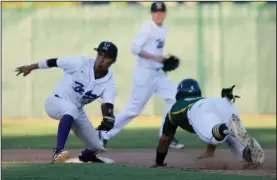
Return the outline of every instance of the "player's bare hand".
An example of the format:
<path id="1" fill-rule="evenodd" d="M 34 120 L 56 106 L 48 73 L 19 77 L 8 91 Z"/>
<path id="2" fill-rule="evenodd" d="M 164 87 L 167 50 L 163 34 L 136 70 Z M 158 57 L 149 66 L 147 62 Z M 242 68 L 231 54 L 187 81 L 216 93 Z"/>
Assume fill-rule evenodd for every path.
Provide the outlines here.
<path id="1" fill-rule="evenodd" d="M 207 148 L 205 153 L 198 157 L 198 159 L 203 159 L 215 157 L 214 156 L 216 148 L 216 145 L 211 144 L 207 144 Z"/>
<path id="2" fill-rule="evenodd" d="M 15 72 L 17 72 L 17 76 L 16 74 L 17 77 L 18 75 L 23 74 L 23 76 L 26 76 L 33 70 L 31 66 L 21 66 L 17 68 L 16 68 Z"/>
<path id="3" fill-rule="evenodd" d="M 213 158 L 214 157 L 214 153 L 212 152 L 205 152 L 205 153 L 198 157 L 198 159 L 202 159 Z"/>

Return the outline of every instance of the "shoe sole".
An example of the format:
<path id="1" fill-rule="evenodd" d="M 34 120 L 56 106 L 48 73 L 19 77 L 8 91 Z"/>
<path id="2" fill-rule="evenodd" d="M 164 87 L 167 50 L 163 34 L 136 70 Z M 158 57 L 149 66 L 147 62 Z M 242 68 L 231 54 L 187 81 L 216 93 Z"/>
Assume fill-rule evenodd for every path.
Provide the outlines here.
<path id="1" fill-rule="evenodd" d="M 256 139 L 251 137 L 243 126 L 240 119 L 236 116 L 232 116 L 228 123 L 228 127 L 230 135 L 234 136 L 236 139 L 240 141 L 240 143 L 246 147 L 247 146 L 250 148 L 251 152 L 251 158 L 254 164 L 256 163 L 261 164 L 264 162 L 264 152 L 260 145 L 257 141 Z"/>
<path id="2" fill-rule="evenodd" d="M 263 164 L 264 160 L 265 157 L 264 152 L 260 145 L 255 138 L 251 138 L 250 143 L 249 141 L 249 145 L 248 147 L 250 148 L 251 152 L 251 156 L 252 160 L 254 163 Z"/>
<path id="3" fill-rule="evenodd" d="M 250 145 L 251 138 L 248 133 L 243 126 L 240 119 L 236 116 L 232 116 L 232 117 L 228 122 L 228 128 L 230 135 L 234 136 L 237 140 L 239 140 L 242 145 L 246 146 Z"/>
<path id="4" fill-rule="evenodd" d="M 63 163 L 69 159 L 69 152 L 67 151 L 62 151 L 64 152 L 60 152 L 62 153 L 58 155 L 57 156 L 55 159 L 54 161 L 53 159 L 53 163 Z"/>

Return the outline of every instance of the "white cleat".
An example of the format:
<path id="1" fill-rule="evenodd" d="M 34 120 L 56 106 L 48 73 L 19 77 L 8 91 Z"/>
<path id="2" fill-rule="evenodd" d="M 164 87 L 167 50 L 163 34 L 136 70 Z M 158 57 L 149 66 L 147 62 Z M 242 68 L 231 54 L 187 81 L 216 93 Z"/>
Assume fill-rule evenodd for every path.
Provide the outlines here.
<path id="1" fill-rule="evenodd" d="M 265 155 L 263 150 L 260 145 L 255 138 L 251 138 L 250 142 L 248 146 L 248 147 L 250 150 L 251 158 L 253 163 L 263 164 L 264 163 Z"/>
<path id="2" fill-rule="evenodd" d="M 170 144 L 169 147 L 175 149 L 184 149 L 184 144 L 179 143 L 179 141 L 175 139 L 173 139 Z"/>
<path id="3" fill-rule="evenodd" d="M 228 126 L 229 134 L 239 140 L 242 145 L 243 145 L 250 150 L 249 151 L 251 159 L 251 163 L 258 164 L 263 164 L 265 156 L 262 148 L 256 139 L 251 137 L 244 127 L 240 119 L 237 115 L 233 114 L 227 125 Z"/>
<path id="4" fill-rule="evenodd" d="M 231 118 L 228 122 L 227 124 L 228 130 L 230 135 L 234 137 L 238 140 L 239 140 L 242 145 L 246 146 L 250 145 L 251 138 L 246 130 L 243 125 L 240 119 L 237 115 L 233 114 Z"/>

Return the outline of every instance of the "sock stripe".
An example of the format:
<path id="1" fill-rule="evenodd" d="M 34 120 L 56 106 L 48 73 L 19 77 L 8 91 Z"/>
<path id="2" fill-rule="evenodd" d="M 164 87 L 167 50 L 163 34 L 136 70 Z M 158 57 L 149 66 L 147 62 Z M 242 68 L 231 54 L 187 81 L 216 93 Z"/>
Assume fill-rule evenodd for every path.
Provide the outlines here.
<path id="1" fill-rule="evenodd" d="M 217 137 L 219 137 L 219 131 L 218 126 L 217 124 L 214 128 L 214 135 Z"/>
<path id="2" fill-rule="evenodd" d="M 220 133 L 220 125 L 222 124 L 217 124 L 219 125 L 215 125 L 212 130 L 212 132 L 214 136 L 217 140 L 223 140 L 225 136 L 224 134 Z"/>

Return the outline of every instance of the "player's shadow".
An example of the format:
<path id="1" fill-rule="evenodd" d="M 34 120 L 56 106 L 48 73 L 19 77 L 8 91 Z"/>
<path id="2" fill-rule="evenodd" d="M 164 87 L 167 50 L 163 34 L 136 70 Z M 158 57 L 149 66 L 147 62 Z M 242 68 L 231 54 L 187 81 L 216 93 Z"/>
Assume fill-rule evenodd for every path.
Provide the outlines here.
<path id="1" fill-rule="evenodd" d="M 134 129 L 133 128 L 124 130 L 115 137 L 111 139 L 108 143 L 108 148 L 156 148 L 158 140 L 158 129 L 154 128 Z M 2 136 L 2 149 L 17 148 L 54 148 L 56 141 L 56 135 L 33 135 L 29 134 L 24 136 Z M 269 129 L 248 129 L 249 133 L 253 136 L 259 141 L 263 148 L 270 148 L 275 149 L 276 145 L 276 130 L 274 127 Z M 177 133 L 177 138 L 183 143 L 184 143 L 186 148 L 201 148 L 206 146 L 196 135 L 180 130 Z M 68 148 L 83 148 L 82 143 L 71 133 L 66 146 Z M 218 148 L 226 148 L 226 145 L 222 145 Z"/>

